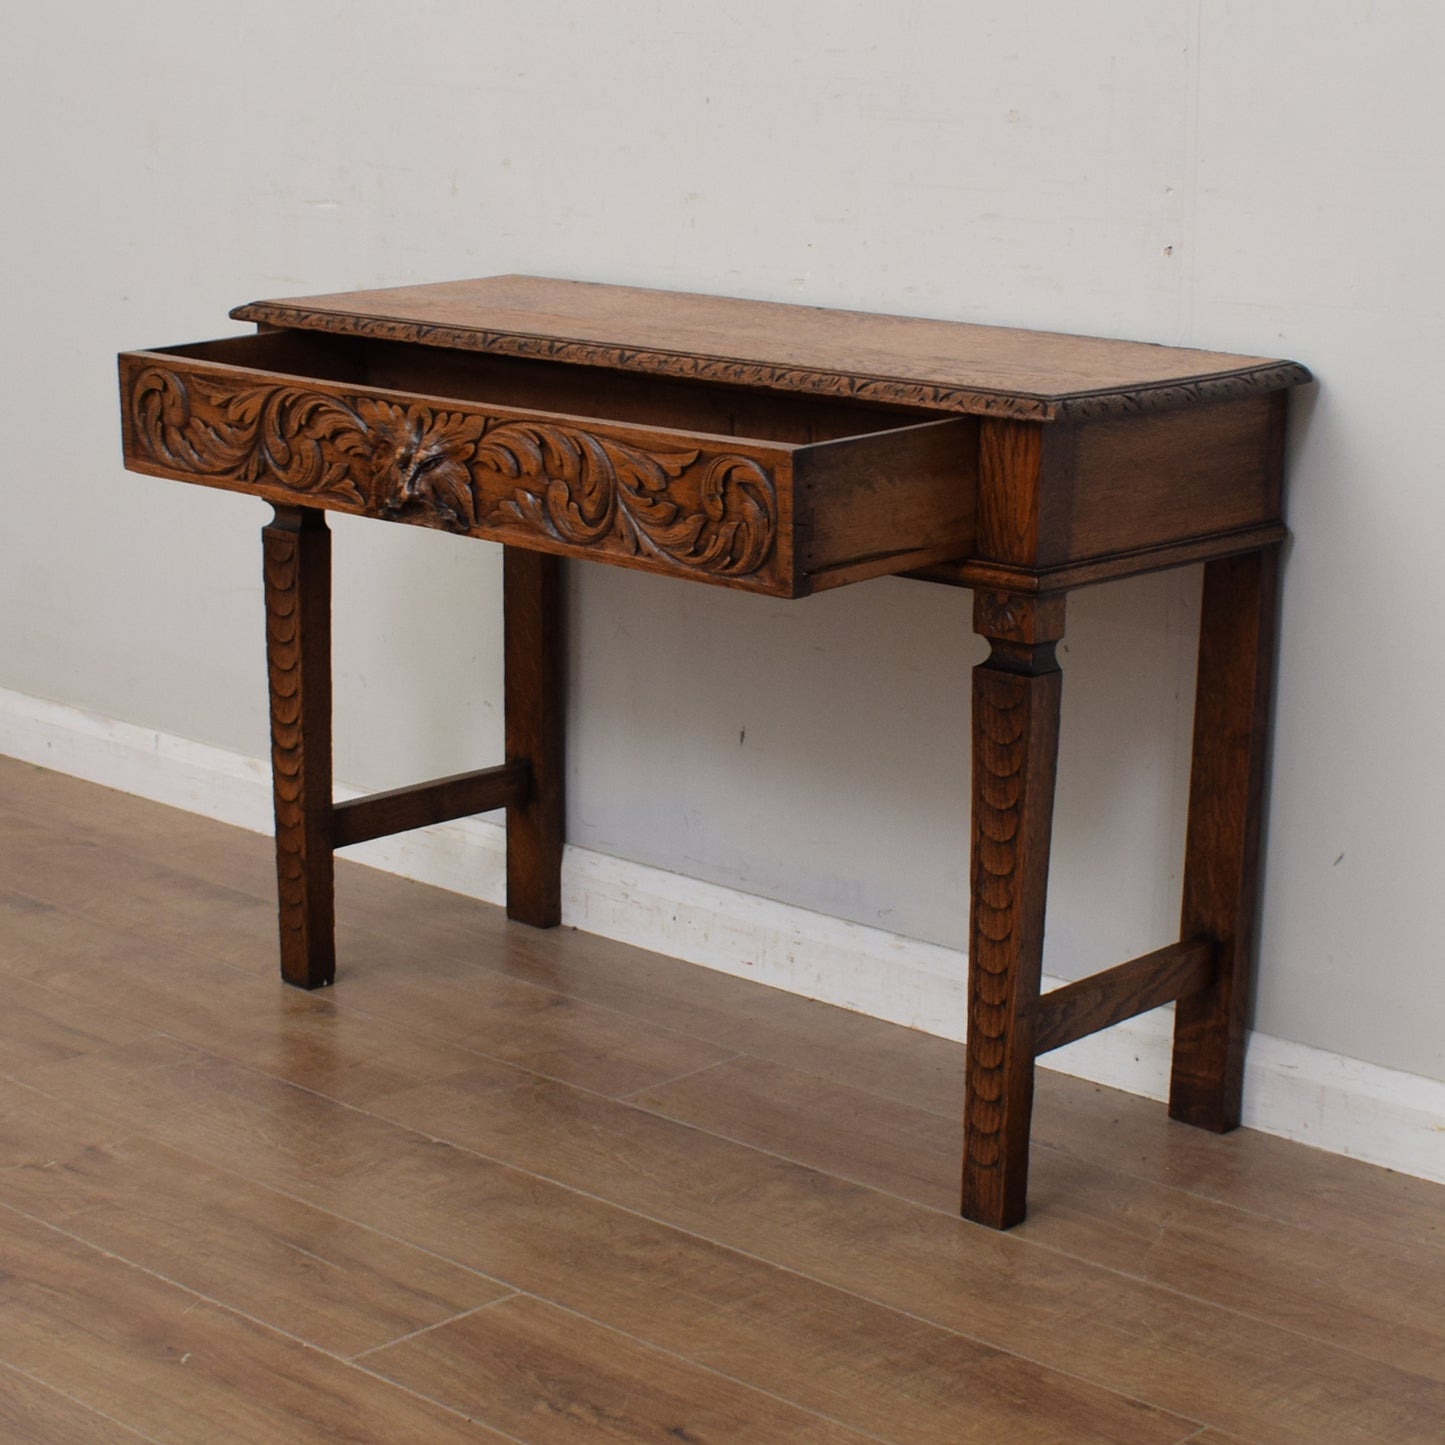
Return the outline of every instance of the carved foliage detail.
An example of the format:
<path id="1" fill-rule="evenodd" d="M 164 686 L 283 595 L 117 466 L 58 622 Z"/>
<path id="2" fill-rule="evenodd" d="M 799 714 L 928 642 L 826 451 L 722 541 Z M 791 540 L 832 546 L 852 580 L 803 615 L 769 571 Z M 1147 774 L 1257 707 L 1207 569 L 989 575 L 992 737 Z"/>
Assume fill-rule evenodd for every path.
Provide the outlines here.
<path id="1" fill-rule="evenodd" d="M 502 423 L 489 430 L 478 449 L 476 464 L 518 484 L 488 520 L 514 520 L 575 546 L 593 546 L 610 539 L 631 555 L 648 555 L 720 576 L 747 576 L 759 569 L 771 552 L 776 525 L 776 507 L 771 477 L 755 460 L 732 454 L 710 460 L 699 482 L 698 506 L 689 511 L 669 495 L 669 485 L 697 461 L 698 452 L 641 448 L 571 428 L 533 423 Z"/>
<path id="2" fill-rule="evenodd" d="M 195 390 L 178 373 L 152 366 L 136 376 L 129 405 L 139 441 L 158 463 L 178 471 L 203 476 L 230 476 L 252 484 L 267 478 L 296 493 L 336 495 L 357 504 L 363 500 L 355 479 L 364 457 L 365 427 L 356 412 L 335 399 L 297 387 L 209 386 Z"/>
<path id="3" fill-rule="evenodd" d="M 1018 634 L 1027 604 L 1013 593 L 980 590 L 975 593 L 975 630 L 989 638 L 1005 638 Z"/>
<path id="4" fill-rule="evenodd" d="M 160 465 L 182 473 L 278 486 L 296 494 L 330 496 L 367 512 L 463 532 L 482 528 L 544 535 L 566 545 L 646 557 L 690 571 L 740 579 L 758 571 L 772 554 L 778 525 L 774 480 L 763 465 L 747 456 L 645 446 L 558 423 L 500 419 L 371 397 L 340 398 L 294 386 L 241 386 L 149 366 L 135 378 L 130 406 L 138 443 Z"/>

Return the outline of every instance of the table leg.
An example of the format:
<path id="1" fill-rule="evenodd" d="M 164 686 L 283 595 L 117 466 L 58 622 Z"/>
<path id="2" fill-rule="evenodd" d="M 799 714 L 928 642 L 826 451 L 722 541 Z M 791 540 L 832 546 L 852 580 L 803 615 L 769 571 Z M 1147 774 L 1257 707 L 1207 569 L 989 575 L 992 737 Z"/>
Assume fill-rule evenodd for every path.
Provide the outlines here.
<path id="1" fill-rule="evenodd" d="M 1193 755 L 1183 891 L 1181 938 L 1205 936 L 1216 941 L 1217 967 L 1212 985 L 1177 1002 L 1169 1113 L 1173 1118 L 1222 1133 L 1240 1123 L 1245 1043 L 1258 897 L 1260 819 L 1267 745 L 1276 618 L 1277 548 L 1207 563 L 1204 576 Z"/>
<path id="2" fill-rule="evenodd" d="M 564 751 L 565 717 L 562 594 L 562 558 L 508 546 L 504 548 L 505 746 L 508 763 L 524 759 L 530 770 L 530 786 L 523 801 L 507 808 L 507 917 L 542 928 L 556 926 L 561 920 L 561 869 L 564 835 Z"/>
<path id="3" fill-rule="evenodd" d="M 991 642 L 991 656 L 973 671 L 973 795 L 969 991 L 962 1212 L 966 1218 L 998 1228 L 1008 1228 L 1025 1217 L 1035 1046 L 1062 679 L 1053 650 L 1064 630 L 1064 597 L 976 592 L 974 629 Z"/>
<path id="4" fill-rule="evenodd" d="M 330 533 L 322 510 L 276 506 L 274 521 L 262 530 L 282 977 L 290 984 L 310 989 L 332 983 L 334 976 L 334 869 L 331 836 L 332 804 L 330 610 Z"/>

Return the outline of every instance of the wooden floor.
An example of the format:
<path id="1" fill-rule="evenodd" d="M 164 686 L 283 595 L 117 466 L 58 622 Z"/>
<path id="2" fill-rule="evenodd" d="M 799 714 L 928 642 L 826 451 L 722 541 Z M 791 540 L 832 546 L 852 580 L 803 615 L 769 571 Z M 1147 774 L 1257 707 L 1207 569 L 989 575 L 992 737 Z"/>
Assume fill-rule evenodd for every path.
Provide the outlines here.
<path id="1" fill-rule="evenodd" d="M 999 1236 L 955 1218 L 961 1067 L 956 1045 L 573 932 L 509 926 L 493 908 L 354 866 L 341 867 L 338 987 L 308 996 L 277 981 L 268 840 L 10 761 L 0 764 L 0 1434 L 4 1442 L 453 1442 L 987 1442 L 991 1445 L 1445 1442 L 1445 1189 L 1243 1131 L 1224 1140 L 1167 1123 L 1161 1106 L 1041 1073 L 1030 1221 Z"/>

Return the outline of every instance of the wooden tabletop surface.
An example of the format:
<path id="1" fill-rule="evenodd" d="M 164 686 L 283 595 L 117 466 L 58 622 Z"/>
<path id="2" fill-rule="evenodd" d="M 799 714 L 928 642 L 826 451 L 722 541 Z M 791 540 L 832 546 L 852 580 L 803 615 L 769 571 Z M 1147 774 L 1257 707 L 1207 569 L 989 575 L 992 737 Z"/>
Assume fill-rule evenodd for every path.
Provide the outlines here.
<path id="1" fill-rule="evenodd" d="M 1116 340 L 525 276 L 498 277 L 255 302 L 234 309 L 234 319 L 793 391 L 829 394 L 903 405 L 1054 421 L 1174 407 L 1279 389 L 1309 380 L 1307 369 L 1293 362 Z"/>

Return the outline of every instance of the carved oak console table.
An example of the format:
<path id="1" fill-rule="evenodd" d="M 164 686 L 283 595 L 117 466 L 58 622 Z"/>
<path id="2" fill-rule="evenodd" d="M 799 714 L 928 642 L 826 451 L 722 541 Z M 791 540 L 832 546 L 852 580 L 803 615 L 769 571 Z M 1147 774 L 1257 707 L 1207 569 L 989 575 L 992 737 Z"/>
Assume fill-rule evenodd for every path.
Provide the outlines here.
<path id="1" fill-rule="evenodd" d="M 231 314 L 260 324 L 256 335 L 121 355 L 125 463 L 139 472 L 255 494 L 276 507 L 263 536 L 283 977 L 308 989 L 333 981 L 333 850 L 365 839 L 505 806 L 508 916 L 542 928 L 559 923 L 563 829 L 560 559 L 585 558 L 787 598 L 890 573 L 973 588 L 973 625 L 992 647 L 973 680 L 973 801 L 967 1086 L 962 1207 L 965 1217 L 1003 1228 L 1023 1219 L 1036 1056 L 1169 1000 L 1177 1000 L 1170 1114 L 1221 1132 L 1238 1124 L 1256 888 L 1259 808 L 1269 705 L 1287 389 L 1309 378 L 1293 363 L 1132 343 L 516 277 L 247 304 Z M 1041 997 L 1040 974 L 1061 681 L 1055 657 L 1070 589 L 1195 562 L 1205 563 L 1194 748 L 1179 942 Z M 338 805 L 332 800 L 328 509 L 463 533 L 504 543 L 505 759 L 499 766 Z"/>

